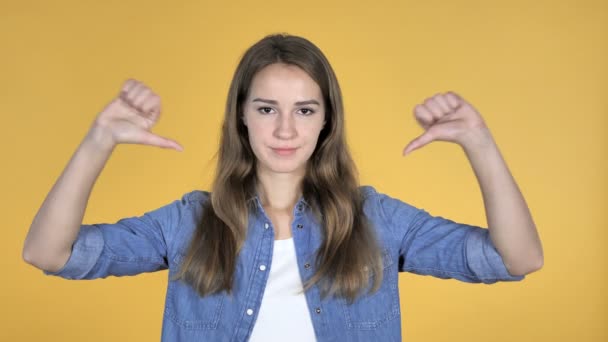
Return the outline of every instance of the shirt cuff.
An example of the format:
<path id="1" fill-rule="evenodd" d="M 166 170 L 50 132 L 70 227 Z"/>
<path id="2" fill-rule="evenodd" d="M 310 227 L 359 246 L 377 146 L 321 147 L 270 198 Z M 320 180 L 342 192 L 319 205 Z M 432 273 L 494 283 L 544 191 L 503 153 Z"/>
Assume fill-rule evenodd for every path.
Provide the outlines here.
<path id="1" fill-rule="evenodd" d="M 43 271 L 44 275 L 50 275 L 57 276 L 68 279 L 83 279 L 95 265 L 101 254 L 104 244 L 103 236 L 100 228 L 94 225 L 81 225 L 77 238 L 73 244 L 71 254 L 66 263 L 61 269 L 55 272 Z"/>
<path id="2" fill-rule="evenodd" d="M 499 254 L 490 237 L 488 229 L 480 228 L 470 232 L 467 239 L 466 247 L 467 259 L 468 265 L 475 275 L 484 283 L 490 284 L 499 281 L 519 281 L 525 279 L 524 275 L 519 276 L 511 275 L 508 271 L 500 254 Z"/>

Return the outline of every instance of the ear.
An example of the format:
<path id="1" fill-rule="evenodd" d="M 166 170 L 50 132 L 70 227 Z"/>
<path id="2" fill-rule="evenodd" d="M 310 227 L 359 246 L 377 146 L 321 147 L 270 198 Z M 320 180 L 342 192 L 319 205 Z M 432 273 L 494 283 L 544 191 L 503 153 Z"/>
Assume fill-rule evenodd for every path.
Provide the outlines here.
<path id="1" fill-rule="evenodd" d="M 247 124 L 245 116 L 243 115 L 241 118 L 243 122 L 244 125 L 247 126 Z"/>

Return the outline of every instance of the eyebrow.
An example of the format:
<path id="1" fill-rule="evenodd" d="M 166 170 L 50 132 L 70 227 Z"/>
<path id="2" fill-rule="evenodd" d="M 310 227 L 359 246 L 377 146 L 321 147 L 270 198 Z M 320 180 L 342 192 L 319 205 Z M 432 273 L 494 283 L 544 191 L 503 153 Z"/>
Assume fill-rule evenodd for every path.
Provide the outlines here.
<path id="1" fill-rule="evenodd" d="M 320 103 L 317 101 L 313 99 L 310 100 L 302 101 L 295 102 L 294 104 L 299 106 L 300 105 L 305 105 L 312 104 L 319 105 L 320 107 Z M 255 98 L 252 102 L 264 102 L 270 104 L 276 105 L 279 103 L 275 100 L 272 100 L 259 98 Z"/>

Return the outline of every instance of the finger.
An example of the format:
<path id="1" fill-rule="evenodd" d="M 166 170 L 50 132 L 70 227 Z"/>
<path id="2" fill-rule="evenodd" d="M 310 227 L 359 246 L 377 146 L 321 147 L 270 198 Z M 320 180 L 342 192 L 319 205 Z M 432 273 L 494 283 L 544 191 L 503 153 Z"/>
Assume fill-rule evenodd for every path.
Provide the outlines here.
<path id="1" fill-rule="evenodd" d="M 140 114 L 137 110 L 133 109 L 128 109 L 126 112 L 125 118 L 124 119 L 139 127 L 143 128 L 147 130 L 150 130 L 154 124 L 154 121 Z"/>
<path id="2" fill-rule="evenodd" d="M 430 131 L 426 132 L 410 142 L 405 148 L 403 151 L 404 156 L 419 148 L 420 148 L 433 141 L 433 139 L 432 135 L 428 133 Z"/>
<path id="3" fill-rule="evenodd" d="M 420 139 L 426 135 L 424 134 L 411 141 L 410 142 L 403 150 L 403 155 L 405 156 L 412 152 L 412 151 L 416 150 L 425 145 L 429 143 L 423 144 L 423 140 Z"/>
<path id="4" fill-rule="evenodd" d="M 402 153 L 403 156 L 405 156 L 410 153 L 417 148 L 415 147 L 414 142 L 415 141 L 411 141 L 404 149 Z"/>
<path id="5" fill-rule="evenodd" d="M 456 93 L 449 91 L 451 92 L 447 92 L 445 96 L 446 101 L 450 107 L 454 110 L 454 109 L 458 109 L 461 105 L 462 99 Z"/>
<path id="6" fill-rule="evenodd" d="M 435 101 L 441 109 L 444 114 L 448 114 L 452 113 L 452 111 L 444 95 L 439 94 L 439 95 L 434 98 L 436 100 Z"/>
<path id="7" fill-rule="evenodd" d="M 425 130 L 432 124 L 434 120 L 433 116 L 424 106 L 420 105 L 416 105 L 414 110 L 414 114 L 417 121 Z"/>
<path id="8" fill-rule="evenodd" d="M 126 99 L 126 94 L 136 85 L 136 81 L 135 80 L 131 78 L 124 82 L 124 83 L 121 89 L 120 95 L 118 96 L 123 97 L 124 95 Z"/>
<path id="9" fill-rule="evenodd" d="M 137 82 L 135 86 L 127 93 L 127 100 L 131 106 L 134 106 L 134 103 L 139 94 L 146 89 L 146 86 L 141 83 L 142 82 Z"/>
<path id="10" fill-rule="evenodd" d="M 129 103 L 121 98 L 118 99 L 120 106 L 121 110 L 119 116 L 116 118 L 125 120 L 130 122 L 138 126 L 146 129 L 150 129 L 156 122 L 156 121 L 148 115 L 143 114 L 139 109 L 134 107 Z"/>
<path id="11" fill-rule="evenodd" d="M 151 92 L 150 88 L 144 87 L 141 91 L 140 90 L 134 98 L 133 102 L 133 106 L 137 108 L 142 111 L 143 111 L 143 107 L 142 106 Z"/>
<path id="12" fill-rule="evenodd" d="M 151 92 L 144 101 L 141 106 L 143 112 L 149 117 L 151 116 L 152 112 L 159 112 L 160 102 L 160 97 L 152 92 Z"/>
<path id="13" fill-rule="evenodd" d="M 177 150 L 181 152 L 185 149 L 179 144 L 175 141 L 155 134 L 147 131 L 142 130 L 140 134 L 141 142 L 142 144 L 160 147 L 163 148 L 169 148 Z"/>
<path id="14" fill-rule="evenodd" d="M 454 141 L 460 130 L 461 132 L 462 120 L 451 120 L 435 124 L 432 126 L 424 133 L 412 141 L 406 147 L 403 152 L 405 155 L 416 149 L 420 148 L 435 140 L 442 141 Z"/>
<path id="15" fill-rule="evenodd" d="M 428 98 L 430 99 L 425 100 L 424 105 L 432 114 L 435 121 L 436 121 L 442 118 L 444 114 L 439 106 L 434 100 L 433 98 Z"/>
<path id="16" fill-rule="evenodd" d="M 141 82 L 133 79 L 130 81 L 132 81 L 131 85 L 127 92 L 125 92 L 123 97 L 125 101 L 132 102 L 134 98 L 134 97 L 142 86 Z"/>
<path id="17" fill-rule="evenodd" d="M 155 123 L 158 122 L 160 116 L 161 110 L 160 104 L 159 106 L 154 107 L 148 112 L 147 117 Z"/>

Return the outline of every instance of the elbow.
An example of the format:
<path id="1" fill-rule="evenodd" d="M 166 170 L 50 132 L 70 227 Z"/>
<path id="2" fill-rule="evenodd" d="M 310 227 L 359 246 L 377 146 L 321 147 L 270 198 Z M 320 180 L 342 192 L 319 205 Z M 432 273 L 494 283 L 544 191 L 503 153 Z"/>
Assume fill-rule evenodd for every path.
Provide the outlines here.
<path id="1" fill-rule="evenodd" d="M 543 267 L 544 263 L 544 258 L 541 257 L 532 262 L 520 265 L 506 265 L 509 273 L 514 276 L 523 276 L 535 272 L 539 270 Z"/>
<path id="2" fill-rule="evenodd" d="M 24 262 L 35 267 L 39 269 L 43 269 L 42 265 L 40 261 L 40 258 L 35 256 L 35 255 L 26 249 L 23 249 L 22 254 L 22 258 Z"/>
<path id="3" fill-rule="evenodd" d="M 22 257 L 23 261 L 31 265 L 35 265 L 34 264 L 31 254 L 24 248 L 22 251 Z"/>
<path id="4" fill-rule="evenodd" d="M 26 239 L 23 245 L 22 252 L 22 260 L 28 264 L 38 268 L 40 268 L 40 263 L 45 260 L 44 256 L 40 253 L 44 250 L 38 247 L 26 237 Z"/>
<path id="5" fill-rule="evenodd" d="M 70 253 L 67 254 L 67 256 L 62 256 L 58 258 L 43 257 L 36 254 L 25 248 L 24 248 L 22 252 L 22 257 L 23 261 L 37 268 L 38 269 L 50 272 L 55 272 L 61 269 L 70 255 Z"/>

